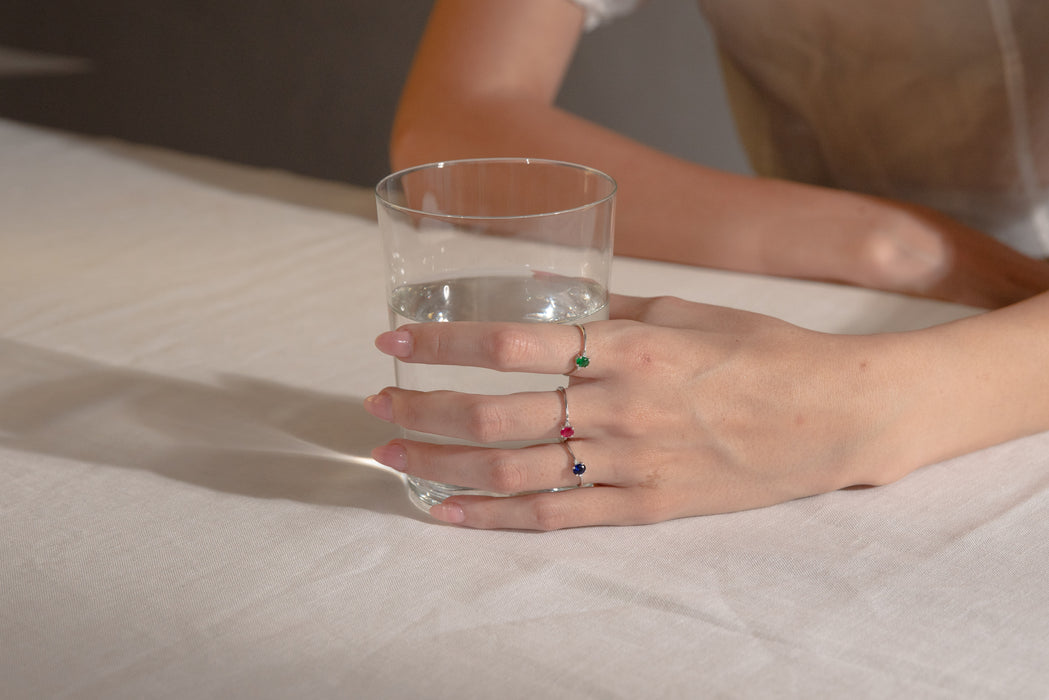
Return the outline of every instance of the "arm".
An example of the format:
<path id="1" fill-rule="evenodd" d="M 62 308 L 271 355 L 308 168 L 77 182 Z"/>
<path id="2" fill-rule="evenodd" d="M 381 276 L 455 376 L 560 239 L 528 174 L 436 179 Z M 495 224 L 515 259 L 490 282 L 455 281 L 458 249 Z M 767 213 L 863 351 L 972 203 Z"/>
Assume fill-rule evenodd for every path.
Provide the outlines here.
<path id="1" fill-rule="evenodd" d="M 1020 437 L 1049 430 L 1049 373 L 1046 369 L 1046 350 L 1049 346 L 1049 293 L 1043 293 L 1012 306 L 915 333 L 913 354 L 900 357 L 913 378 L 925 384 L 912 413 L 915 447 L 922 447 L 915 461 L 917 466 L 948 458 Z"/>
<path id="2" fill-rule="evenodd" d="M 618 254 L 768 274 L 830 280 L 993 307 L 1011 303 L 1049 287 L 1049 266 L 1029 259 L 940 215 L 867 196 L 770 179 L 746 177 L 720 172 L 664 154 L 557 108 L 553 103 L 581 33 L 582 11 L 566 0 L 438 0 L 408 78 L 394 125 L 391 148 L 392 166 L 397 169 L 424 162 L 467 157 L 524 155 L 580 162 L 606 171 L 618 180 L 617 245 Z"/>
<path id="3" fill-rule="evenodd" d="M 436 518 L 472 527 L 544 529 L 601 524 L 637 524 L 759 507 L 855 485 L 889 484 L 923 466 L 1049 428 L 1049 375 L 1043 363 L 1049 342 L 1049 293 L 1004 309 L 920 331 L 862 336 L 819 334 L 766 316 L 672 299 L 615 298 L 612 320 L 587 324 L 589 367 L 572 375 L 569 387 L 575 456 L 586 462 L 594 487 L 505 498 L 455 497 L 430 511 Z M 499 369 L 559 374 L 580 345 L 577 329 L 553 324 L 432 323 L 407 326 L 378 338 L 378 348 L 407 362 L 477 365 Z M 472 397 L 452 392 L 418 393 L 390 387 L 364 402 L 371 414 L 415 430 L 486 442 L 556 439 L 562 407 L 557 392 Z M 575 484 L 564 450 L 558 444 L 541 444 L 517 450 L 439 445 L 397 439 L 373 452 L 374 459 L 415 476 L 500 492 L 526 492 Z"/>

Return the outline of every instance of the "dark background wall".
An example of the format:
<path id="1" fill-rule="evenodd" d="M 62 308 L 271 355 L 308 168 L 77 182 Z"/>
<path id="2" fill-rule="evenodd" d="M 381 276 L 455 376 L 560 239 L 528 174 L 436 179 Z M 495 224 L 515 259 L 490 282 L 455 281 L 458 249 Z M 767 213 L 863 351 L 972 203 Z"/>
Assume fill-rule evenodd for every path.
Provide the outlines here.
<path id="1" fill-rule="evenodd" d="M 362 185 L 371 185 L 388 171 L 386 147 L 397 96 L 429 11 L 431 0 L 1 0 L 0 5 L 0 59 L 8 58 L 7 70 L 0 70 L 0 117 L 144 143 Z M 721 92 L 712 42 L 693 0 L 652 0 L 635 15 L 589 34 L 584 40 L 559 100 L 564 107 L 683 157 L 732 170 L 747 171 Z"/>

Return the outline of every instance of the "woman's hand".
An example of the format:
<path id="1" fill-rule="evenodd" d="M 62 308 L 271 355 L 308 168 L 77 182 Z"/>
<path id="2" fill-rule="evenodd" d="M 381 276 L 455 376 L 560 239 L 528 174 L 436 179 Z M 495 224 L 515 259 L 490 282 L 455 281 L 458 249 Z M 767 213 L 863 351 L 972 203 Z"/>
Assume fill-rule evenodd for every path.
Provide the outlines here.
<path id="1" fill-rule="evenodd" d="M 647 299 L 614 297 L 612 320 L 587 324 L 590 365 L 572 374 L 568 389 L 574 454 L 588 466 L 584 479 L 594 487 L 502 498 L 457 496 L 432 509 L 435 518 L 472 527 L 546 529 L 603 524 L 633 524 L 758 507 L 858 484 L 879 484 L 894 480 L 924 463 L 906 436 L 911 419 L 905 388 L 920 389 L 917 378 L 903 373 L 910 335 L 836 336 L 805 330 L 770 317 L 670 298 Z M 502 371 L 566 373 L 581 341 L 576 327 L 549 324 L 433 323 L 406 326 L 378 337 L 377 347 L 405 362 L 483 366 Z M 558 391 L 486 396 L 387 388 L 365 401 L 369 412 L 407 428 L 485 443 L 513 440 L 546 441 L 556 439 L 564 417 Z M 515 450 L 395 440 L 372 453 L 379 462 L 421 478 L 503 493 L 539 490 L 578 484 L 567 450 L 555 442 Z"/>

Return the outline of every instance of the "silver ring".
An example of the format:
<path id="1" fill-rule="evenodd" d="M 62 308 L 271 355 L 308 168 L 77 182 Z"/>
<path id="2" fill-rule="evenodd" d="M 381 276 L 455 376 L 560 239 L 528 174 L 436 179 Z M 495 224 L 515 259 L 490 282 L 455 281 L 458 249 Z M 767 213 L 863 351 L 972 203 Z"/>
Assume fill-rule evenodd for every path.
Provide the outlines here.
<path id="1" fill-rule="evenodd" d="M 579 480 L 578 487 L 583 487 L 585 486 L 582 475 L 586 472 L 587 468 L 586 465 L 577 458 L 568 440 L 563 440 L 562 444 L 567 451 L 571 459 L 572 464 L 571 469 L 573 475 L 577 476 Z"/>
<path id="2" fill-rule="evenodd" d="M 563 408 L 563 421 L 559 433 L 561 441 L 566 441 L 575 435 L 574 428 L 570 425 L 568 404 L 567 389 L 563 386 L 559 386 L 557 390 L 561 396 Z"/>
<path id="3" fill-rule="evenodd" d="M 581 334 L 581 350 L 573 359 L 573 365 L 567 374 L 572 374 L 577 370 L 583 368 L 588 367 L 590 363 L 590 359 L 587 353 L 587 333 L 583 324 L 575 324 Z"/>

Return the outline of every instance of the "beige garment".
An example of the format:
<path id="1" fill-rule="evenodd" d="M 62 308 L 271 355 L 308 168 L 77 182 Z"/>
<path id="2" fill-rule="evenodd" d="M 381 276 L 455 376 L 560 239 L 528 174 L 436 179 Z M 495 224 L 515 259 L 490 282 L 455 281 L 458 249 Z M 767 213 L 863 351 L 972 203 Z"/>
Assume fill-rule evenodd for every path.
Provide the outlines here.
<path id="1" fill-rule="evenodd" d="M 740 134 L 756 173 L 858 191 L 933 206 L 1034 256 L 1049 256 L 1049 4 L 1043 0 L 810 0 L 698 0 L 719 44 L 729 97 Z M 622 12 L 621 3 L 586 0 L 592 10 L 606 3 Z"/>
<path id="2" fill-rule="evenodd" d="M 701 5 L 719 40 L 730 98 L 745 143 L 757 172 L 817 184 L 846 188 L 930 205 L 999 237 L 1029 254 L 1049 255 L 1049 4 L 1041 0 L 894 0 L 874 4 L 857 0 L 701 0 Z"/>

